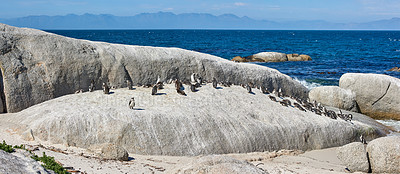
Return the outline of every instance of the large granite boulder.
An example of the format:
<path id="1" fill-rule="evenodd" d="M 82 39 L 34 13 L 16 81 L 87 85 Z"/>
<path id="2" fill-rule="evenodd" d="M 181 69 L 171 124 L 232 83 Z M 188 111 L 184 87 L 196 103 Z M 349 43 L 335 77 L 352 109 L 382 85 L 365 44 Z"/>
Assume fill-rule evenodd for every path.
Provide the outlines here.
<path id="1" fill-rule="evenodd" d="M 250 59 L 253 61 L 264 62 L 281 62 L 286 61 L 288 60 L 286 56 L 287 55 L 283 53 L 273 52 L 263 52 L 255 54 L 251 56 L 250 55 Z"/>
<path id="2" fill-rule="evenodd" d="M 338 148 L 337 151 L 337 156 L 338 158 L 342 163 L 344 165 L 352 172 L 360 171 L 365 173 L 369 172 L 369 163 L 366 150 L 366 145 L 360 142 L 354 142 Z"/>
<path id="3" fill-rule="evenodd" d="M 252 164 L 248 162 L 238 160 L 230 157 L 225 156 L 213 155 L 209 155 L 211 156 L 207 156 L 201 157 L 193 162 L 187 166 L 183 168 L 179 169 L 177 173 L 187 174 L 188 173 L 205 174 L 203 173 L 212 174 L 241 174 L 245 173 L 258 174 L 266 174 L 268 173 L 264 171 Z"/>
<path id="4" fill-rule="evenodd" d="M 344 89 L 337 86 L 320 86 L 322 87 L 317 87 L 312 89 L 309 93 L 309 97 L 311 101 L 316 101 L 326 106 L 336 107 L 337 108 L 351 111 L 356 112 L 360 112 L 356 101 L 356 95 L 352 91 L 348 89 Z"/>
<path id="5" fill-rule="evenodd" d="M 377 173 L 400 173 L 400 136 L 387 136 L 389 137 L 384 137 L 376 139 L 368 143 L 367 150 L 369 156 L 372 172 Z"/>
<path id="6" fill-rule="evenodd" d="M 400 120 L 400 79 L 386 75 L 376 74 L 350 73 L 348 73 L 343 75 L 340 79 L 339 84 L 340 88 L 349 89 L 356 94 L 356 100 L 361 112 L 362 113 L 377 119 L 395 119 Z"/>
<path id="7" fill-rule="evenodd" d="M 385 128 L 368 123 L 368 120 L 377 123 L 372 119 L 363 115 L 355 115 L 352 123 L 340 119 L 336 120 L 310 112 L 305 112 L 295 108 L 282 106 L 279 102 L 271 101 L 268 95 L 262 94 L 260 90 L 253 89 L 253 94 L 249 94 L 246 90 L 239 86 L 213 88 L 211 84 L 204 85 L 195 92 L 190 91 L 188 86 L 184 85 L 187 97 L 177 93 L 173 84 L 166 84 L 163 89 L 158 91 L 158 95 L 151 95 L 151 88 L 137 87 L 133 90 L 123 89 L 111 90 L 112 94 L 106 95 L 100 90 L 63 96 L 35 105 L 20 112 L 1 116 L 0 121 L 11 122 L 6 125 L 21 125 L 9 128 L 22 132 L 31 131 L 35 140 L 86 148 L 96 144 L 111 143 L 126 149 L 129 153 L 159 155 L 191 155 L 259 152 L 289 149 L 309 150 L 340 146 L 357 140 L 361 133 L 368 131 L 370 135 L 381 136 L 385 135 Z M 136 105 L 133 110 L 128 107 L 128 103 L 131 97 L 135 97 Z"/>
<path id="8" fill-rule="evenodd" d="M 36 161 L 20 152 L 8 153 L 2 150 L 0 150 L 0 173 L 5 174 L 21 173 L 22 174 L 38 174 L 38 173 L 42 174 L 51 173 L 55 173 L 52 171 L 48 171 L 45 169 Z"/>
<path id="9" fill-rule="evenodd" d="M 87 90 L 92 79 L 95 83 L 96 89 L 100 89 L 102 82 L 109 82 L 111 86 L 124 87 L 126 80 L 130 80 L 135 84 L 142 84 L 155 83 L 158 75 L 164 81 L 177 78 L 184 80 L 189 80 L 192 73 L 198 73 L 205 80 L 210 80 L 215 77 L 219 81 L 229 81 L 235 84 L 253 82 L 256 86 L 264 85 L 270 90 L 282 88 L 283 93 L 305 99 L 308 95 L 308 89 L 286 75 L 282 74 L 277 70 L 253 64 L 240 64 L 211 55 L 175 48 L 166 48 L 113 44 L 74 39 L 32 29 L 18 28 L 0 24 L 0 81 L 4 88 L 0 88 L 0 96 L 7 112 L 15 112 L 50 99 L 73 93 L 80 89 Z M 270 54 L 278 59 L 285 58 L 284 54 Z"/>

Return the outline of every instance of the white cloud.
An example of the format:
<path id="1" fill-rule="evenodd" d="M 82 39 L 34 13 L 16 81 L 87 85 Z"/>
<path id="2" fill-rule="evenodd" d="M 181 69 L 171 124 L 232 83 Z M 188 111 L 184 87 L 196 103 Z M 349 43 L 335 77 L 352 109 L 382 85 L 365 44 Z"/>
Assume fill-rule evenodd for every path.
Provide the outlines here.
<path id="1" fill-rule="evenodd" d="M 247 4 L 240 2 L 235 2 L 234 5 L 237 6 L 245 6 Z"/>

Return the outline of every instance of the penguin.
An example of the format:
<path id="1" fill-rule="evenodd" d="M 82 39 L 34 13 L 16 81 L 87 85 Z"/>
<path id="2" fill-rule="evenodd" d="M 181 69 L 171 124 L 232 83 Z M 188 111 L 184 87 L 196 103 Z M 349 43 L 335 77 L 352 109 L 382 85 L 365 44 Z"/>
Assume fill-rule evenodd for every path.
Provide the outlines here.
<path id="1" fill-rule="evenodd" d="M 178 80 L 180 79 L 176 79 L 175 82 L 175 86 L 176 90 L 180 90 L 182 87 L 182 83 Z"/>
<path id="2" fill-rule="evenodd" d="M 129 102 L 129 108 L 132 109 L 135 107 L 135 101 L 134 97 L 132 97 Z"/>
<path id="3" fill-rule="evenodd" d="M 252 93 L 252 90 L 250 84 L 247 84 L 246 87 L 246 91 L 247 89 L 248 93 Z"/>
<path id="4" fill-rule="evenodd" d="M 95 88 L 94 84 L 94 80 L 91 80 L 91 83 L 89 87 L 89 92 L 93 92 Z"/>
<path id="5" fill-rule="evenodd" d="M 179 89 L 177 89 L 177 93 L 182 95 L 186 96 L 186 94 L 183 90 Z"/>
<path id="6" fill-rule="evenodd" d="M 150 94 L 155 95 L 157 94 L 157 92 L 158 86 L 156 85 L 155 84 L 152 88 L 152 93 Z"/>
<path id="7" fill-rule="evenodd" d="M 276 98 L 275 97 L 270 95 L 269 97 L 272 101 L 277 102 Z"/>
<path id="8" fill-rule="evenodd" d="M 353 115 L 352 114 L 348 114 L 348 121 L 352 121 L 353 117 Z"/>
<path id="9" fill-rule="evenodd" d="M 128 89 L 128 90 L 132 90 L 133 89 L 132 86 L 132 82 L 130 80 L 126 80 L 127 85 Z"/>
<path id="10" fill-rule="evenodd" d="M 278 97 L 282 98 L 283 96 L 282 90 L 283 89 L 279 88 L 278 93 Z"/>
<path id="11" fill-rule="evenodd" d="M 366 144 L 367 144 L 367 143 L 363 135 L 361 135 L 360 138 L 361 143 Z"/>
<path id="12" fill-rule="evenodd" d="M 103 90 L 104 94 L 109 94 L 110 90 L 110 86 L 109 88 L 108 85 L 105 83 L 104 82 L 102 88 L 103 86 Z"/>
<path id="13" fill-rule="evenodd" d="M 300 110 L 306 112 L 307 112 L 304 108 L 299 105 L 301 104 L 295 103 L 294 102 L 294 106 Z"/>
<path id="14" fill-rule="evenodd" d="M 264 94 L 269 94 L 268 90 L 262 85 L 260 88 L 261 92 Z"/>
<path id="15" fill-rule="evenodd" d="M 291 101 L 287 99 L 285 99 L 281 101 L 285 102 L 288 106 L 291 106 Z"/>
<path id="16" fill-rule="evenodd" d="M 284 106 L 288 107 L 287 103 L 283 101 L 279 101 L 279 103 L 283 106 Z"/>
<path id="17" fill-rule="evenodd" d="M 167 82 L 167 84 L 172 84 L 173 80 L 171 79 L 170 78 Z"/>
<path id="18" fill-rule="evenodd" d="M 217 83 L 218 83 L 216 79 L 214 77 L 212 81 L 213 88 L 217 88 Z"/>
<path id="19" fill-rule="evenodd" d="M 196 92 L 196 88 L 195 84 L 191 84 L 190 87 L 190 88 L 192 92 Z M 196 82 L 196 84 L 197 84 L 197 83 Z"/>
<path id="20" fill-rule="evenodd" d="M 201 78 L 198 74 L 196 77 L 197 77 L 196 82 L 197 80 L 197 83 L 201 84 L 199 85 L 203 84 L 203 81 L 202 76 Z"/>
<path id="21" fill-rule="evenodd" d="M 191 78 L 191 83 L 196 83 L 197 79 L 196 81 L 197 77 L 196 79 L 196 73 L 192 73 Z"/>
<path id="22" fill-rule="evenodd" d="M 82 91 L 84 90 L 80 89 L 76 91 L 75 94 L 82 93 L 84 92 Z"/>

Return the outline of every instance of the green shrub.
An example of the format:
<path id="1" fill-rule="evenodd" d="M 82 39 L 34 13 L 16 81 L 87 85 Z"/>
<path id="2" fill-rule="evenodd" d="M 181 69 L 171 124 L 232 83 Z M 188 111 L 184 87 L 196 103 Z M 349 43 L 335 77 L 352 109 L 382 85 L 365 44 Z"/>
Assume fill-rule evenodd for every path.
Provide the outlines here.
<path id="1" fill-rule="evenodd" d="M 0 144 L 0 149 L 5 151 L 6 152 L 11 153 L 15 151 L 13 147 L 11 146 L 13 145 L 7 145 L 5 141 L 5 140 L 2 141 L 4 142 Z"/>
<path id="2" fill-rule="evenodd" d="M 54 160 L 54 157 L 48 156 L 43 151 L 43 156 L 41 157 L 36 156 L 38 155 L 32 155 L 31 158 L 37 161 L 40 161 L 44 163 L 43 166 L 44 167 L 47 169 L 52 170 L 58 174 L 67 174 L 68 172 L 59 164 Z"/>

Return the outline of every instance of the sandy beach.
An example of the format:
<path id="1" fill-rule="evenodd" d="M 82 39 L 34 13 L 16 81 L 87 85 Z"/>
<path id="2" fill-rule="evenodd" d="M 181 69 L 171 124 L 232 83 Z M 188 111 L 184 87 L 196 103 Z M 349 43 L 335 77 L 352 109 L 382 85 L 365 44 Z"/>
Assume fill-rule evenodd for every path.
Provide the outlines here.
<path id="1" fill-rule="evenodd" d="M 52 156 L 65 167 L 77 173 L 96 173 L 100 174 L 113 173 L 179 173 L 180 169 L 197 162 L 195 161 L 203 156 L 161 156 L 145 155 L 129 154 L 130 160 L 126 161 L 102 160 L 97 158 L 94 153 L 81 148 L 72 147 L 68 147 L 58 144 L 51 144 L 47 142 L 34 142 L 22 140 L 20 136 L 15 134 L 14 130 L 8 129 L 5 122 L 0 122 L 0 140 L 5 140 L 8 144 L 17 145 L 24 144 L 29 149 L 38 149 L 33 152 L 39 156 L 44 152 L 48 155 Z M 238 154 L 225 154 L 222 156 L 228 156 L 243 161 L 249 162 L 269 173 L 348 173 L 345 166 L 341 164 L 339 160 L 336 156 L 336 147 L 324 149 L 301 152 L 303 151 L 284 150 L 272 152 L 258 152 Z"/>

